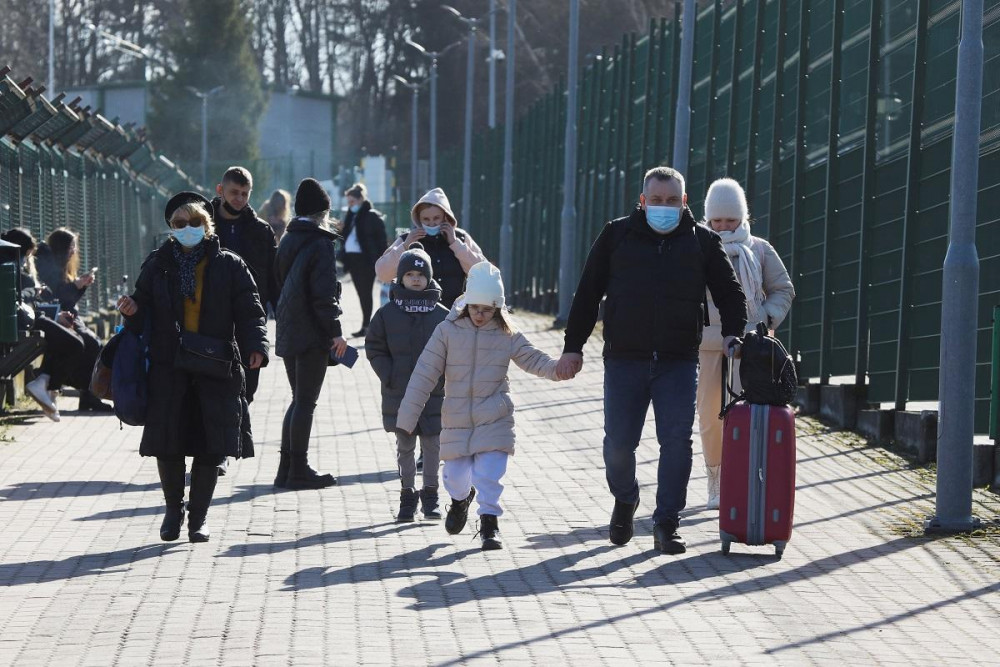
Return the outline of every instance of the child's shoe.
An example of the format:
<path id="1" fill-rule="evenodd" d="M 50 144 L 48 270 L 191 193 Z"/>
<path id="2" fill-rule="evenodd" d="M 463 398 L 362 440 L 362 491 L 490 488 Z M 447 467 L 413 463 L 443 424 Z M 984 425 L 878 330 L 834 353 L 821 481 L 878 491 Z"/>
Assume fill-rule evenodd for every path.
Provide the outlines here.
<path id="1" fill-rule="evenodd" d="M 483 551 L 492 550 L 499 550 L 503 548 L 498 527 L 498 517 L 493 515 L 485 514 L 480 516 L 480 523 L 479 534 L 481 541 L 481 547 Z"/>
<path id="2" fill-rule="evenodd" d="M 414 521 L 418 503 L 418 495 L 415 489 L 409 488 L 403 488 L 400 493 L 400 502 L 399 511 L 396 517 L 396 523 L 405 523 Z"/>
<path id="3" fill-rule="evenodd" d="M 420 492 L 421 511 L 425 520 L 431 520 L 436 521 L 442 518 L 439 508 L 438 486 L 426 486 Z"/>
<path id="4" fill-rule="evenodd" d="M 461 533 L 465 526 L 467 521 L 469 508 L 476 494 L 475 488 L 473 486 L 467 498 L 463 500 L 457 500 L 453 499 L 445 520 L 445 526 L 446 530 L 449 534 L 454 535 Z"/>

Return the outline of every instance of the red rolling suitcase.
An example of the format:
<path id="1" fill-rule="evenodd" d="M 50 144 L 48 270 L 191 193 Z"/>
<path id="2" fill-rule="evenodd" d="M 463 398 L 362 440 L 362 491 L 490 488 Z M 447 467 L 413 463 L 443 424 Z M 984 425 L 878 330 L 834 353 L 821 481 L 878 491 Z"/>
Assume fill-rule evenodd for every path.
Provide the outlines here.
<path id="1" fill-rule="evenodd" d="M 794 413 L 788 406 L 760 405 L 740 401 L 731 407 L 725 414 L 722 458 L 720 508 L 720 535 L 723 553 L 729 553 L 731 542 L 753 545 L 774 544 L 776 555 L 780 558 L 791 535 L 794 509 L 796 455 Z M 727 382 L 725 369 L 722 382 Z"/>

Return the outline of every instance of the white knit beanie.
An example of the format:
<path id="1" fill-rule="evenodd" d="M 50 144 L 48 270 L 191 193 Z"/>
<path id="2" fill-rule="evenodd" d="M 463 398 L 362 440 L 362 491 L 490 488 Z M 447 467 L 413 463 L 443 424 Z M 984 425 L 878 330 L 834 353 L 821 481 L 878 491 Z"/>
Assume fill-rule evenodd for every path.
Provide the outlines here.
<path id="1" fill-rule="evenodd" d="M 474 265 L 468 272 L 464 302 L 468 305 L 480 305 L 501 308 L 505 306 L 505 295 L 503 282 L 499 269 L 487 261 L 483 261 Z"/>
<path id="2" fill-rule="evenodd" d="M 748 208 L 744 191 L 737 181 L 730 178 L 722 178 L 713 182 L 709 188 L 704 205 L 706 220 L 731 218 L 743 221 L 748 218 Z"/>

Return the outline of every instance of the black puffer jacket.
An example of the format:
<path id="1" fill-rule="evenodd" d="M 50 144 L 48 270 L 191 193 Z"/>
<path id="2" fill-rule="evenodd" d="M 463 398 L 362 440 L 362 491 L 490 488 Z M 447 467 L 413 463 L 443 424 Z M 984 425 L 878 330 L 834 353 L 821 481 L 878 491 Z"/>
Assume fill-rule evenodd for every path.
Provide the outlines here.
<path id="1" fill-rule="evenodd" d="M 347 239 L 356 226 L 357 229 L 357 237 L 362 253 L 366 259 L 366 265 L 374 267 L 374 263 L 384 252 L 388 246 L 384 218 L 383 214 L 372 206 L 369 201 L 364 201 L 358 213 L 348 212 L 344 219 L 343 238 Z"/>
<path id="2" fill-rule="evenodd" d="M 239 218 L 232 220 L 225 219 L 220 212 L 222 199 L 218 197 L 212 201 L 216 230 L 223 248 L 234 252 L 242 258 L 250 268 L 256 283 L 262 305 L 275 305 L 278 292 L 275 285 L 275 278 L 273 270 L 277 245 L 272 228 L 267 222 L 259 218 L 253 208 L 248 205 L 243 210 Z"/>
<path id="3" fill-rule="evenodd" d="M 381 382 L 383 424 L 386 431 L 395 432 L 397 414 L 416 363 L 435 329 L 448 316 L 449 310 L 440 304 L 441 289 L 433 280 L 427 290 L 416 292 L 394 283 L 390 291 L 390 301 L 376 312 L 367 331 L 365 346 L 366 355 Z M 441 431 L 441 412 L 444 396 L 444 380 L 442 376 L 419 418 L 416 433 L 422 435 L 438 435 Z M 404 304 L 424 301 L 436 304 L 429 312 L 405 312 Z"/>
<path id="4" fill-rule="evenodd" d="M 59 302 L 61 310 L 77 313 L 77 303 L 83 298 L 87 288 L 77 288 L 74 282 L 67 279 L 59 266 L 51 249 L 44 241 L 38 244 L 36 255 L 36 269 L 40 281 L 50 289 L 52 298 Z"/>
<path id="5" fill-rule="evenodd" d="M 565 335 L 565 352 L 581 353 L 583 346 L 596 324 L 601 297 L 607 295 L 604 316 L 604 357 L 609 358 L 640 359 L 697 359 L 705 320 L 704 302 L 706 286 L 720 311 L 723 336 L 742 336 L 747 320 L 746 299 L 718 234 L 696 223 L 689 209 L 684 209 L 678 226 L 671 234 L 659 235 L 648 226 L 644 210 L 637 207 L 630 216 L 607 223 L 592 247 L 573 301 Z"/>
<path id="6" fill-rule="evenodd" d="M 243 370 L 238 360 L 234 362 L 232 377 L 226 381 L 197 376 L 173 369 L 179 341 L 178 325 L 184 321 L 183 300 L 180 290 L 179 269 L 171 248 L 176 242 L 170 239 L 144 261 L 133 296 L 139 311 L 126 319 L 127 326 L 138 332 L 142 331 L 148 313 L 151 327 L 148 407 L 140 450 L 142 456 L 210 455 L 243 458 L 254 455 L 243 397 Z M 238 347 L 239 358 L 247 363 L 252 352 L 262 353 L 266 363 L 269 351 L 263 312 L 249 268 L 237 255 L 221 249 L 217 236 L 204 240 L 207 247 L 198 333 L 230 342 Z"/>
<path id="7" fill-rule="evenodd" d="M 276 281 L 279 295 L 276 310 L 277 329 L 276 348 L 278 356 L 291 357 L 311 349 L 331 349 L 334 339 L 343 335 L 339 318 L 342 312 L 339 304 L 341 286 L 337 279 L 335 262 L 337 234 L 321 227 L 311 220 L 296 217 L 289 225 L 279 247 L 275 267 Z"/>

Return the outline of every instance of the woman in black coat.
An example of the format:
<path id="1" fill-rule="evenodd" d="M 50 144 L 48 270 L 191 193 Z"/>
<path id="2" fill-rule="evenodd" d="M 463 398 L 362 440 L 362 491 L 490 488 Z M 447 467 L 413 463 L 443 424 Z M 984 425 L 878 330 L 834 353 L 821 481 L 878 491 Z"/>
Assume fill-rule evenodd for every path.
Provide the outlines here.
<path id="1" fill-rule="evenodd" d="M 363 184 L 357 183 L 344 192 L 349 208 L 345 218 L 342 232 L 344 240 L 342 259 L 346 270 L 351 277 L 358 295 L 362 310 L 363 319 L 361 329 L 353 334 L 354 337 L 364 337 L 370 322 L 373 310 L 373 288 L 376 275 L 375 264 L 388 245 L 384 219 L 381 213 L 373 207 L 368 199 L 367 190 Z"/>
<path id="2" fill-rule="evenodd" d="M 144 261 L 133 296 L 120 298 L 118 307 L 131 331 L 149 331 L 148 405 L 140 448 L 141 456 L 155 456 L 166 503 L 166 511 L 160 534 L 166 542 L 178 539 L 184 515 L 185 457 L 193 457 L 188 512 L 188 533 L 191 542 L 204 542 L 210 538 L 205 519 L 217 481 L 219 464 L 228 456 L 243 459 L 254 455 L 245 397 L 243 363 L 253 370 L 267 364 L 269 350 L 263 311 L 251 273 L 237 254 L 222 250 L 212 224 L 210 202 L 199 194 L 186 192 L 171 198 L 164 213 L 172 232 L 171 237 Z M 187 362 L 192 356 L 179 345 L 184 334 L 186 348 L 194 348 L 199 339 L 210 356 L 228 360 L 228 378 L 211 375 Z"/>
<path id="3" fill-rule="evenodd" d="M 336 241 L 340 236 L 328 229 L 329 195 L 315 179 L 305 179 L 299 184 L 294 203 L 296 217 L 289 224 L 279 246 L 275 269 L 279 294 L 276 312 L 276 351 L 283 359 L 292 392 L 292 401 L 283 420 L 280 461 L 274 484 L 277 488 L 316 489 L 336 485 L 336 479 L 330 474 L 320 475 L 309 466 L 307 454 L 314 411 L 323 383 L 331 351 L 342 357 L 347 347 L 340 324 L 340 286 L 336 274 Z"/>

